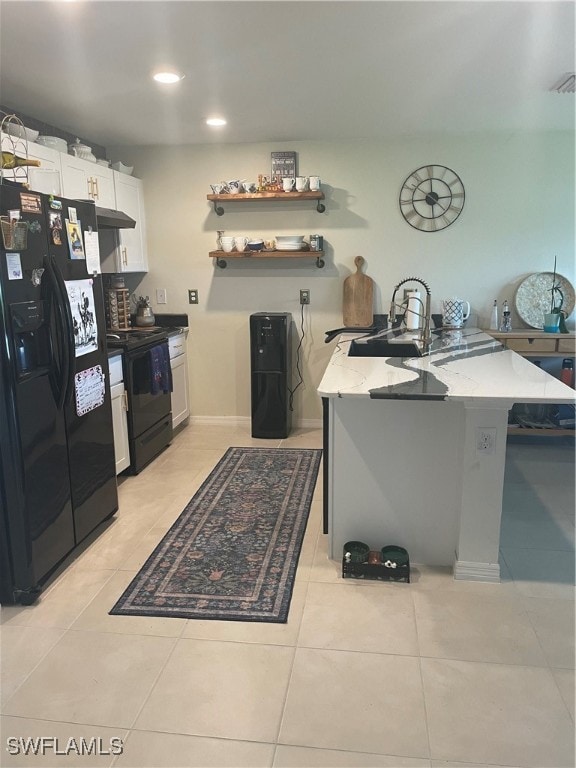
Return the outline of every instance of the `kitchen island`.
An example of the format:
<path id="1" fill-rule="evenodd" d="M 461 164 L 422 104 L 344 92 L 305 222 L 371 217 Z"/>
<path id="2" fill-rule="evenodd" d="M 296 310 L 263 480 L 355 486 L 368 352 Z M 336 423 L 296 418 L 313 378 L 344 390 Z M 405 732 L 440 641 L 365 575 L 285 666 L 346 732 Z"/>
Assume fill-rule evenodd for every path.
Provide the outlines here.
<path id="1" fill-rule="evenodd" d="M 454 567 L 454 578 L 485 581 L 500 581 L 498 560 L 508 414 L 514 402 L 574 403 L 574 391 L 480 330 L 470 329 L 434 332 L 432 346 L 419 357 L 372 356 L 370 344 L 358 334 L 344 334 L 339 339 L 318 390 L 324 402 L 325 425 L 325 530 L 328 534 L 330 557 L 340 561 L 345 541 L 361 540 L 375 550 L 392 543 L 406 548 L 413 563 Z M 387 341 L 400 341 L 397 330 L 381 334 Z"/>

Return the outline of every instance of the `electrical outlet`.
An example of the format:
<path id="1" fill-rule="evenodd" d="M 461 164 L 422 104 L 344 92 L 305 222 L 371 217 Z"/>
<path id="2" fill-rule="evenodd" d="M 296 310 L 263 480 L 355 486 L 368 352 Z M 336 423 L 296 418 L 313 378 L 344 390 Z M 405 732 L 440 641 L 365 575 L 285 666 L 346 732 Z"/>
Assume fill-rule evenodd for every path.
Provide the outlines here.
<path id="1" fill-rule="evenodd" d="M 159 289 L 156 289 L 156 300 L 157 304 L 166 304 L 167 302 L 167 293 L 166 289 L 161 288 L 157 288 Z"/>
<path id="2" fill-rule="evenodd" d="M 307 289 L 300 289 L 300 304 L 302 305 L 306 305 L 310 304 L 310 291 Z"/>
<path id="3" fill-rule="evenodd" d="M 487 454 L 493 454 L 495 451 L 496 435 L 496 428 L 478 428 L 476 434 L 476 449 L 477 453 Z"/>
<path id="4" fill-rule="evenodd" d="M 199 303 L 198 294 L 198 290 L 196 289 L 190 289 L 188 290 L 189 304 L 197 304 Z"/>

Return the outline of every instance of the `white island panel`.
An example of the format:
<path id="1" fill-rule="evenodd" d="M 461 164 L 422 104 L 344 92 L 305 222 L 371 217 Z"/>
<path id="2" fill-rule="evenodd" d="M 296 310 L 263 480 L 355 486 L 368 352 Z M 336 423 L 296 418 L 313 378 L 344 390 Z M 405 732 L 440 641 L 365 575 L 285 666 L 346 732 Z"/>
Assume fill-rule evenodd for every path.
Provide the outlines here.
<path id="1" fill-rule="evenodd" d="M 434 565 L 454 565 L 462 490 L 460 469 L 462 460 L 464 408 L 459 403 L 412 402 L 407 408 L 405 401 L 363 399 L 359 402 L 344 398 L 334 402 L 329 454 L 333 457 L 334 472 L 331 493 L 333 502 L 329 531 L 331 557 L 341 559 L 344 545 L 349 540 L 361 540 L 377 551 L 384 545 L 393 544 L 405 547 L 414 561 Z"/>

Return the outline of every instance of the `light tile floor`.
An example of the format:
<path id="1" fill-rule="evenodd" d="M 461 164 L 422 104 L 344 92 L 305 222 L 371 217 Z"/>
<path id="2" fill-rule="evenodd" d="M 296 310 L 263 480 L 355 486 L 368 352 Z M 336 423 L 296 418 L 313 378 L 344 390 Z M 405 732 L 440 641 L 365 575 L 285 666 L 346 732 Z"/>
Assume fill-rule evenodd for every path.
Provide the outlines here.
<path id="1" fill-rule="evenodd" d="M 321 532 L 321 478 L 318 483 L 300 561 L 288 623 L 283 625 L 109 616 L 108 611 L 229 445 L 321 447 L 321 430 L 296 430 L 287 441 L 252 440 L 248 428 L 195 425 L 178 434 L 170 448 L 140 475 L 120 481 L 120 511 L 113 521 L 53 580 L 36 606 L 3 608 L 1 642 L 3 719 L 0 765 L 8 766 L 145 766 L 314 767 L 495 766 L 574 767 L 574 447 L 570 443 L 534 441 L 508 445 L 501 553 L 503 580 L 499 585 L 454 581 L 447 569 L 414 566 L 411 585 L 341 580 L 338 564 L 328 561 L 325 538 Z M 45 749 L 45 756 L 9 755 L 7 738 L 51 736 L 65 752 L 71 739 L 100 739 L 100 751 L 113 751 L 112 737 L 123 739 L 123 755 L 57 755 Z"/>

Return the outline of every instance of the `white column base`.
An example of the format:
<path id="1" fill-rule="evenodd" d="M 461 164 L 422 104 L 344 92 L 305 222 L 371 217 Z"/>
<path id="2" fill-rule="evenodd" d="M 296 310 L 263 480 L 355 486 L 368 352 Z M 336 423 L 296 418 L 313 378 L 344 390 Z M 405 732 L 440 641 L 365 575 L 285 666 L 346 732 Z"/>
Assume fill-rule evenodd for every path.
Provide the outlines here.
<path id="1" fill-rule="evenodd" d="M 455 579 L 496 583 L 500 583 L 500 568 L 499 563 L 486 563 L 465 561 L 457 560 L 455 563 L 453 573 Z"/>

